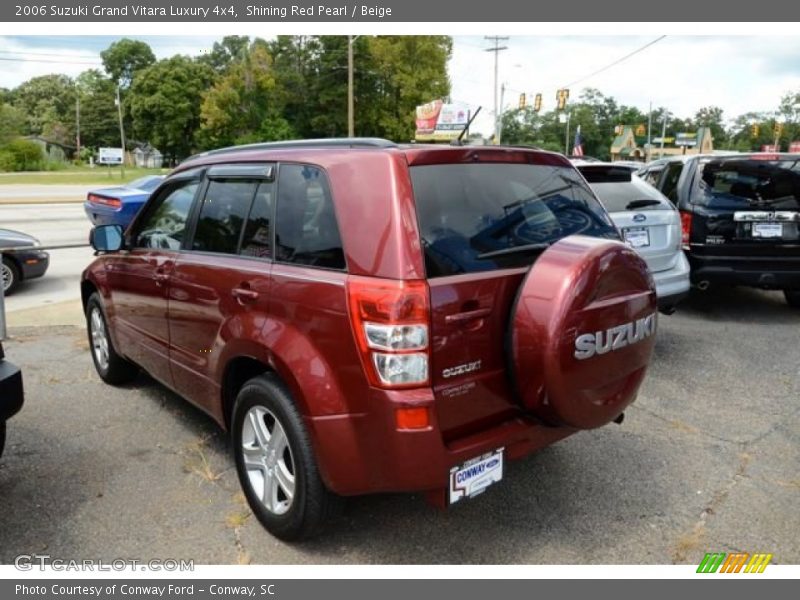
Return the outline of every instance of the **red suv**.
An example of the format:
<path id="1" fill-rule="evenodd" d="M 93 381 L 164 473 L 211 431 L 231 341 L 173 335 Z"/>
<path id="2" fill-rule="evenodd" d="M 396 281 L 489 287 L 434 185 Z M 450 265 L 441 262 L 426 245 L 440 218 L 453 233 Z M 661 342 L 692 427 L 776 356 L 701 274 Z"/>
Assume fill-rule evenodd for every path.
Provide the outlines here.
<path id="1" fill-rule="evenodd" d="M 378 492 L 421 491 L 449 505 L 477 495 L 502 478 L 505 463 L 579 431 L 619 420 L 642 383 L 654 343 L 657 308 L 653 282 L 644 262 L 626 245 L 579 173 L 560 155 L 534 150 L 498 147 L 402 146 L 373 138 L 261 144 L 214 151 L 189 159 L 165 179 L 124 234 L 116 224 L 94 229 L 91 243 L 101 254 L 82 274 L 82 294 L 94 362 L 101 379 L 114 385 L 132 379 L 140 368 L 205 411 L 231 434 L 237 472 L 252 510 L 268 530 L 282 539 L 300 539 L 315 531 L 341 496 Z"/>

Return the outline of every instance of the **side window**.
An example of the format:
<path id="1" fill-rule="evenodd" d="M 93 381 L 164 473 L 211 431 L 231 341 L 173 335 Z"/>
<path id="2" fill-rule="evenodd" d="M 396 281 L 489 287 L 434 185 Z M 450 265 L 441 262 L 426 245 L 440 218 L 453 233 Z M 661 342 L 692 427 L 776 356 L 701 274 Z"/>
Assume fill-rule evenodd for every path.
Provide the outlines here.
<path id="1" fill-rule="evenodd" d="M 672 202 L 677 205 L 678 201 L 678 194 L 677 189 L 678 181 L 684 165 L 680 161 L 667 166 L 665 169 L 665 173 L 660 187 L 663 194 Z"/>
<path id="2" fill-rule="evenodd" d="M 259 183 L 252 180 L 230 179 L 232 180 L 211 180 L 201 205 L 192 245 L 193 250 L 237 255 L 240 236 Z"/>
<path id="3" fill-rule="evenodd" d="M 331 193 L 324 173 L 320 168 L 304 165 L 282 165 L 279 172 L 276 220 L 276 261 L 333 269 L 345 270 L 345 260 Z"/>
<path id="4" fill-rule="evenodd" d="M 271 237 L 272 233 L 271 224 L 273 205 L 272 183 L 261 183 L 258 187 L 245 227 L 240 250 L 240 255 L 268 258 L 272 258 L 271 243 Z"/>
<path id="5" fill-rule="evenodd" d="M 180 182 L 162 191 L 148 208 L 144 219 L 138 226 L 138 230 L 133 243 L 135 247 L 160 249 L 179 250 L 184 238 L 188 217 L 199 182 L 195 180 Z"/>

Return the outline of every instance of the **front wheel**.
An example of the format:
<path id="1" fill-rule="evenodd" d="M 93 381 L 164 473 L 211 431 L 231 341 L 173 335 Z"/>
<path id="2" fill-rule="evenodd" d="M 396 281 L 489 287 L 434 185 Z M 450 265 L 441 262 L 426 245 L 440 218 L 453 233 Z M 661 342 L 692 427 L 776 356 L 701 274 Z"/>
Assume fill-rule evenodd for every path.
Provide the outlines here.
<path id="1" fill-rule="evenodd" d="M 794 308 L 800 308 L 800 290 L 784 290 L 784 294 L 786 301 L 788 305 Z"/>
<path id="2" fill-rule="evenodd" d="M 109 384 L 116 385 L 126 383 L 134 379 L 138 372 L 138 368 L 118 354 L 110 337 L 106 320 L 99 294 L 95 292 L 89 298 L 86 308 L 87 331 L 92 358 L 97 372 L 103 381 Z"/>
<path id="3" fill-rule="evenodd" d="M 232 422 L 232 439 L 234 456 L 239 480 L 251 509 L 263 526 L 274 536 L 287 541 L 297 541 L 313 536 L 334 511 L 339 501 L 325 486 L 321 479 L 311 444 L 300 415 L 288 391 L 278 378 L 269 373 L 252 379 L 245 384 L 237 396 Z"/>
<path id="4" fill-rule="evenodd" d="M 14 261 L 4 256 L 0 265 L 0 283 L 2 284 L 4 295 L 10 295 L 17 288 L 21 280 L 21 276 L 20 271 Z"/>

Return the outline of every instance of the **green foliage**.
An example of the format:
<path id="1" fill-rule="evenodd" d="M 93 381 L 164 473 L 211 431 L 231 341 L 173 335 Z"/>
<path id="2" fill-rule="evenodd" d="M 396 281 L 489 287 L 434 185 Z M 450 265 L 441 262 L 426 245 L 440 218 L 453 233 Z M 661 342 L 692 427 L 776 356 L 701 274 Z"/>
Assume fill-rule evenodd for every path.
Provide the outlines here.
<path id="1" fill-rule="evenodd" d="M 76 79 L 76 84 L 80 99 L 81 127 L 80 125 L 81 145 L 90 147 L 119 146 L 120 142 L 120 137 L 117 108 L 115 104 L 116 87 L 113 81 L 105 76 L 99 70 L 93 69 L 82 72 Z"/>
<path id="2" fill-rule="evenodd" d="M 218 73 L 225 73 L 233 63 L 243 59 L 250 46 L 250 38 L 247 36 L 240 36 L 233 35 L 223 37 L 222 42 L 214 42 L 211 52 L 201 55 L 198 59 L 198 61 L 208 65 Z"/>
<path id="3" fill-rule="evenodd" d="M 22 171 L 37 170 L 43 167 L 44 161 L 44 155 L 41 146 L 32 141 L 20 138 L 17 138 L 7 143 L 0 151 L 0 169 L 8 171 Z"/>
<path id="4" fill-rule="evenodd" d="M 13 105 L 26 116 L 25 134 L 40 135 L 63 144 L 74 144 L 75 136 L 75 85 L 71 78 L 64 75 L 53 74 L 31 78 L 16 88 L 13 93 Z"/>
<path id="5" fill-rule="evenodd" d="M 22 135 L 25 128 L 26 121 L 24 113 L 17 108 L 9 104 L 2 104 L 0 107 L 0 146 L 7 143 L 14 138 Z"/>
<path id="6" fill-rule="evenodd" d="M 240 59 L 229 66 L 228 70 L 205 95 L 201 109 L 201 128 L 197 135 L 201 147 L 210 148 L 259 141 L 267 141 L 291 138 L 295 134 L 283 115 L 285 93 L 276 80 L 272 63 L 272 58 L 266 45 L 262 43 L 254 43 L 249 49 L 242 51 Z"/>
<path id="7" fill-rule="evenodd" d="M 118 82 L 124 88 L 129 87 L 136 73 L 148 67 L 157 61 L 155 56 L 148 44 L 141 41 L 124 38 L 113 43 L 105 50 L 100 53 L 104 68 L 113 82 Z"/>
<path id="8" fill-rule="evenodd" d="M 188 57 L 177 55 L 171 58 L 159 61 L 137 73 L 128 95 L 133 122 L 137 137 L 148 141 L 157 148 L 169 159 L 176 160 L 192 153 L 193 139 L 200 125 L 201 104 L 203 95 L 212 85 L 214 74 L 211 68 Z"/>

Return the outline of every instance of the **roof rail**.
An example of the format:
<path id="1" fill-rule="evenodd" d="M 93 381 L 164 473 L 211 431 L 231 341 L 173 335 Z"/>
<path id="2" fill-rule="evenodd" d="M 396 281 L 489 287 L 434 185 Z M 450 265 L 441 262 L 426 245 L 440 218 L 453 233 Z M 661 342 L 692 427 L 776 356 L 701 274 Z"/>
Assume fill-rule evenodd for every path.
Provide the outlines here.
<path id="1" fill-rule="evenodd" d="M 343 138 L 331 138 L 290 140 L 284 141 L 255 143 L 228 147 L 208 151 L 196 154 L 187 158 L 185 162 L 201 157 L 256 150 L 289 149 L 312 148 L 394 148 L 399 146 L 395 143 L 381 138 L 359 137 L 345 137 Z"/>

